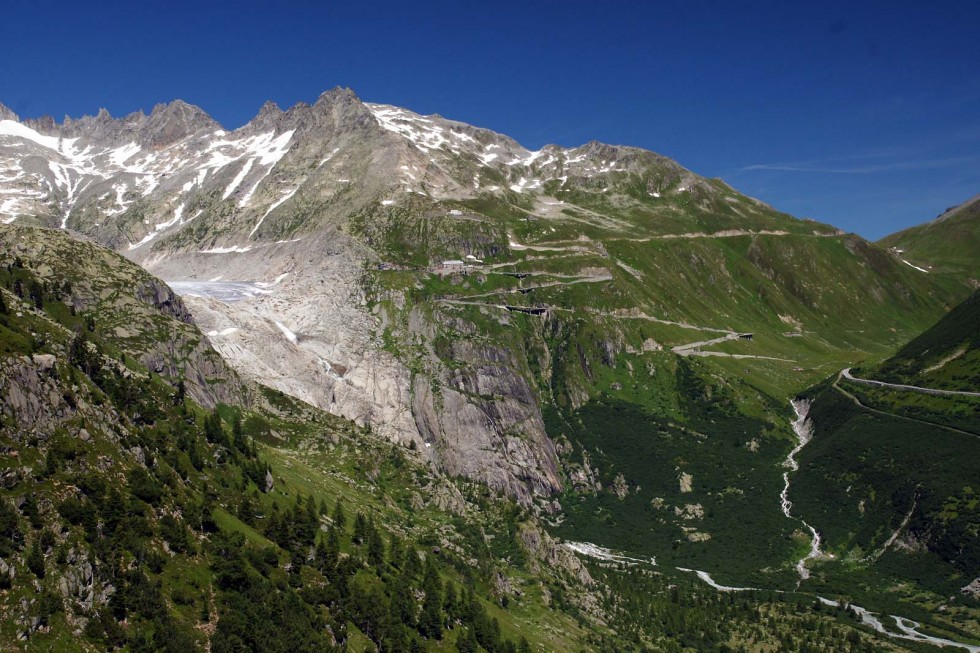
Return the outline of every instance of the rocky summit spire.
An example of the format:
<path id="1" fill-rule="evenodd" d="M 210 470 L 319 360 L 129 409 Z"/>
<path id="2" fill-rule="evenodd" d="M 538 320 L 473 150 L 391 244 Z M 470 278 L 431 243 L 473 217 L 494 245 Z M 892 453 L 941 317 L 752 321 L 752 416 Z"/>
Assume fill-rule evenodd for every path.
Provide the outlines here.
<path id="1" fill-rule="evenodd" d="M 176 100 L 168 104 L 160 104 L 156 105 L 140 131 L 140 141 L 147 146 L 156 148 L 164 147 L 199 131 L 220 129 L 222 127 L 200 108 L 180 100 Z"/>
<path id="2" fill-rule="evenodd" d="M 284 113 L 274 101 L 268 100 L 262 106 L 258 114 L 247 124 L 253 129 L 257 131 L 274 130 L 283 117 Z"/>
<path id="3" fill-rule="evenodd" d="M 0 103 L 0 120 L 11 120 L 19 122 L 19 118 L 15 112 L 8 107 L 2 103 Z"/>

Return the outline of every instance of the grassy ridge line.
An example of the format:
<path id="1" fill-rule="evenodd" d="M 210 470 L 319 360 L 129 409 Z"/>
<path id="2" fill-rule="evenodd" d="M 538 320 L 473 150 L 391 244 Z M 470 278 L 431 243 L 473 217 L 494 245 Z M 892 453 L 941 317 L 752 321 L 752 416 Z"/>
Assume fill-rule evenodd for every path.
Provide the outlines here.
<path id="1" fill-rule="evenodd" d="M 948 287 L 960 300 L 976 289 L 980 277 L 980 263 L 976 254 L 980 249 L 980 197 L 975 197 L 963 204 L 950 209 L 934 220 L 887 236 L 878 242 L 883 246 L 894 250 L 896 256 L 928 269 L 930 275 L 936 278 L 938 282 Z"/>

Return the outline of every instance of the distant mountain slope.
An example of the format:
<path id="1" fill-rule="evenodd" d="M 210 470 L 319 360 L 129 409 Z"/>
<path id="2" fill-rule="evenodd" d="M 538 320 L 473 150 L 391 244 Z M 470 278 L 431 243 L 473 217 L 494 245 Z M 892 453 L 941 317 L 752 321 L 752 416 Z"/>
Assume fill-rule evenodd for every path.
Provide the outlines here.
<path id="1" fill-rule="evenodd" d="M 951 208 L 930 222 L 895 233 L 880 240 L 879 244 L 889 248 L 908 263 L 927 270 L 930 274 L 951 285 L 961 284 L 974 289 L 980 286 L 980 194 L 960 205 Z M 966 293 L 961 286 L 957 292 Z"/>
<path id="2" fill-rule="evenodd" d="M 980 290 L 956 307 L 926 332 L 914 339 L 878 367 L 870 372 L 873 378 L 884 381 L 951 390 L 980 391 Z"/>

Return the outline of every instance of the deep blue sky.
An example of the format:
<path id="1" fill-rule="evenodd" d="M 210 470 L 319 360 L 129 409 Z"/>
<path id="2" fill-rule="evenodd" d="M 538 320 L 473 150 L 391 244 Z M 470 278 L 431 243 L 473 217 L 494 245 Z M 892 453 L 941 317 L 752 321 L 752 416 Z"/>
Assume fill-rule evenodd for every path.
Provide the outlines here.
<path id="1" fill-rule="evenodd" d="M 927 220 L 980 191 L 980 1 L 874 2 L 601 1 L 391 2 L 289 2 L 51 2 L 8 0 L 3 13 L 6 28 L 0 50 L 0 100 L 24 117 L 94 114 L 102 106 L 116 116 L 177 98 L 199 105 L 230 129 L 250 120 L 267 98 L 287 107 L 299 101 L 313 102 L 321 91 L 338 85 L 351 87 L 364 99 L 435 113 L 506 133 L 532 149 L 549 142 L 575 146 L 591 139 L 645 147 L 671 157 L 700 174 L 721 177 L 739 189 L 798 216 L 817 218 L 872 238 Z"/>

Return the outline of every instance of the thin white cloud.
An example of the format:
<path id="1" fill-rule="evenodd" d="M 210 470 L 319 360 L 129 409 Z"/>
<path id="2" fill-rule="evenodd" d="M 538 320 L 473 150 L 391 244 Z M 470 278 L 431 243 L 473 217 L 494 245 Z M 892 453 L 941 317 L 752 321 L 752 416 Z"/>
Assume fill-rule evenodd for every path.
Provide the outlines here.
<path id="1" fill-rule="evenodd" d="M 869 174 L 939 169 L 975 163 L 979 160 L 977 156 L 954 157 L 872 164 L 860 166 L 839 167 L 825 165 L 830 161 L 817 161 L 794 163 L 763 163 L 750 165 L 740 168 L 738 172 L 767 171 L 780 171 L 810 173 L 849 174 Z"/>

